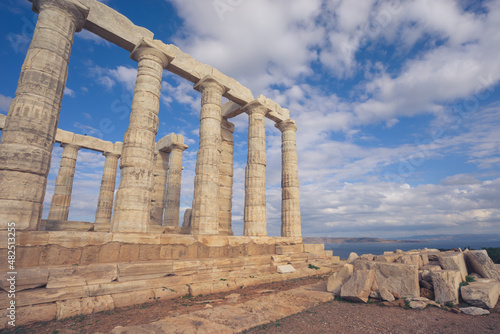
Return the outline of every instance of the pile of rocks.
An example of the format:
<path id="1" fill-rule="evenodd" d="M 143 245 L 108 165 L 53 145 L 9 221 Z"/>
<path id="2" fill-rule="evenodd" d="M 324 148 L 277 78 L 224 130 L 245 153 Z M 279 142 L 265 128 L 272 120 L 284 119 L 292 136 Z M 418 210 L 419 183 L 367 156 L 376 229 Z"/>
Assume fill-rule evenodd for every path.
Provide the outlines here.
<path id="1" fill-rule="evenodd" d="M 389 302 L 402 298 L 401 304 L 414 308 L 424 308 L 428 305 L 440 306 L 457 306 L 460 298 L 465 302 L 475 307 L 490 309 L 496 306 L 500 293 L 500 265 L 495 265 L 485 250 L 472 251 L 464 250 L 440 252 L 436 249 L 425 249 L 421 250 L 386 252 L 382 255 L 365 254 L 360 256 L 352 252 L 345 264 L 328 279 L 327 290 L 346 300 L 366 303 L 371 297 Z"/>

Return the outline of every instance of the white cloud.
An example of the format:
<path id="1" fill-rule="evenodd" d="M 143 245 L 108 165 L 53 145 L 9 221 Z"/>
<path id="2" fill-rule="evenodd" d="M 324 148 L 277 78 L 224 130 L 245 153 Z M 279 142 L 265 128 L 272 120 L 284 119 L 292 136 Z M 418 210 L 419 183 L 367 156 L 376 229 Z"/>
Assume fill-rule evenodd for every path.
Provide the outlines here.
<path id="1" fill-rule="evenodd" d="M 76 95 L 75 91 L 67 87 L 65 87 L 64 91 L 64 95 L 66 95 L 70 97 L 74 98 Z"/>
<path id="2" fill-rule="evenodd" d="M 11 97 L 0 94 L 0 112 L 7 112 L 10 106 L 12 99 Z"/>

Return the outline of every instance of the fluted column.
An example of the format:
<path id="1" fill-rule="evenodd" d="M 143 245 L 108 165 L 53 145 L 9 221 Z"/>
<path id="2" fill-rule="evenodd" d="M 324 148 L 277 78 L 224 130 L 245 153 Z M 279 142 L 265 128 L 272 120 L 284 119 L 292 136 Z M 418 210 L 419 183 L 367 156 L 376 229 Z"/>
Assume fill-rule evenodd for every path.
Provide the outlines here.
<path id="1" fill-rule="evenodd" d="M 266 154 L 265 133 L 265 116 L 268 109 L 258 102 L 252 102 L 244 107 L 249 116 L 248 145 L 247 165 L 245 172 L 245 196 L 244 219 L 244 236 L 267 236 L 267 231 L 266 196 L 265 192 L 266 188 L 265 183 Z"/>
<path id="2" fill-rule="evenodd" d="M 164 225 L 163 222 L 163 212 L 165 208 L 165 196 L 167 179 L 167 175 L 169 168 L 169 159 L 170 153 L 168 152 L 158 151 L 155 155 L 155 163 L 153 171 L 154 177 L 154 184 L 151 202 L 150 224 L 160 226 Z"/>
<path id="3" fill-rule="evenodd" d="M 118 160 L 120 156 L 119 154 L 110 152 L 104 152 L 105 160 L 99 196 L 94 225 L 94 231 L 110 231 L 112 213 L 117 170 Z"/>
<path id="4" fill-rule="evenodd" d="M 67 75 L 69 60 L 75 32 L 81 30 L 88 14 L 88 8 L 75 1 L 49 0 L 33 0 L 33 7 L 39 14 L 33 37 L 22 68 L 15 97 L 11 103 L 0 142 L 0 230 L 7 229 L 7 222 L 16 222 L 16 230 L 38 230 L 40 221 L 51 157 Z"/>
<path id="5" fill-rule="evenodd" d="M 202 93 L 200 121 L 200 134 L 199 149 L 197 155 L 192 213 L 192 233 L 205 235 L 214 234 L 218 234 L 219 220 L 219 211 L 218 202 L 220 178 L 219 171 L 221 144 L 221 99 L 226 89 L 225 87 L 212 78 L 208 77 L 198 83 L 193 87 Z"/>
<path id="6" fill-rule="evenodd" d="M 75 170 L 77 155 L 81 147 L 73 144 L 62 143 L 63 150 L 60 163 L 60 166 L 56 180 L 55 187 L 48 216 L 48 220 L 60 220 L 67 221 L 68 219 Z"/>
<path id="7" fill-rule="evenodd" d="M 274 125 L 282 132 L 282 179 L 281 183 L 282 191 L 281 218 L 282 222 L 281 229 L 281 235 L 284 237 L 301 237 L 301 219 L 299 193 L 298 162 L 296 143 L 296 132 L 297 128 L 295 122 L 290 119 Z"/>
<path id="8" fill-rule="evenodd" d="M 170 156 L 170 166 L 168 174 L 168 180 L 166 194 L 166 200 L 164 218 L 164 225 L 176 227 L 179 226 L 180 197 L 181 193 L 182 162 L 183 151 L 187 149 L 187 145 L 181 144 L 174 144 L 171 149 Z"/>
<path id="9" fill-rule="evenodd" d="M 232 198 L 233 176 L 233 165 L 234 159 L 233 155 L 234 149 L 234 142 L 233 137 L 234 129 L 234 125 L 223 118 L 221 125 L 221 136 L 222 140 L 221 147 L 220 176 L 219 210 L 219 235 L 234 235 L 232 228 Z"/>
<path id="10" fill-rule="evenodd" d="M 114 212 L 111 227 L 113 232 L 147 232 L 149 227 L 152 189 L 153 185 L 153 161 L 155 149 L 155 136 L 158 130 L 158 117 L 161 82 L 163 70 L 168 65 L 168 60 L 164 53 L 151 46 L 154 42 L 144 40 L 131 52 L 131 58 L 138 61 L 138 70 L 133 99 L 129 125 L 124 137 L 122 155 L 120 163 L 121 177 L 119 188 L 116 195 Z"/>

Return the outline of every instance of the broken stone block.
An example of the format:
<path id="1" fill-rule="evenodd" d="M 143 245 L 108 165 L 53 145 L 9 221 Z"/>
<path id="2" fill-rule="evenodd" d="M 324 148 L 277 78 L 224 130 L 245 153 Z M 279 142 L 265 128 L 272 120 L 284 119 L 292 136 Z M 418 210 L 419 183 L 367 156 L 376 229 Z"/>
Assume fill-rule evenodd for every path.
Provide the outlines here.
<path id="1" fill-rule="evenodd" d="M 433 285 L 434 289 L 435 301 L 444 305 L 445 304 L 450 302 L 458 305 L 459 299 L 459 291 L 461 280 L 461 275 L 460 271 L 444 270 L 442 271 L 434 271 L 431 273 Z"/>
<path id="2" fill-rule="evenodd" d="M 16 282 L 16 291 L 20 291 L 34 288 L 39 287 L 44 285 L 48 283 L 49 270 L 46 268 L 39 268 L 21 268 L 17 269 Z M 8 292 L 10 288 L 10 284 L 7 280 L 11 275 L 5 272 L 0 275 L 0 288 Z"/>
<path id="3" fill-rule="evenodd" d="M 490 314 L 491 313 L 487 310 L 481 308 L 475 307 L 467 307 L 465 308 L 460 308 L 459 310 L 463 313 L 468 315 L 477 316 Z"/>
<path id="4" fill-rule="evenodd" d="M 406 254 L 398 257 L 395 262 L 397 263 L 410 264 L 417 266 L 417 268 L 421 268 L 423 266 L 423 262 L 421 257 L 417 254 L 414 254 L 410 255 Z"/>
<path id="5" fill-rule="evenodd" d="M 454 253 L 441 253 L 438 257 L 440 265 L 444 270 L 456 270 L 460 271 L 462 281 L 465 281 L 468 273 L 467 268 L 465 262 L 463 253 L 452 252 Z"/>
<path id="6" fill-rule="evenodd" d="M 346 283 L 352 275 L 353 273 L 354 268 L 352 264 L 344 264 L 344 266 L 337 272 L 336 272 L 329 277 L 327 283 L 327 291 L 332 293 L 336 295 L 340 295 L 342 285 Z"/>
<path id="7" fill-rule="evenodd" d="M 357 302 L 362 302 L 366 303 L 368 300 L 373 282 L 375 278 L 375 274 L 373 270 L 357 270 L 349 280 L 342 286 L 341 291 L 341 298 Z"/>
<path id="8" fill-rule="evenodd" d="M 287 264 L 289 265 L 283 265 L 277 266 L 277 272 L 280 274 L 292 273 L 295 272 L 295 268 L 291 265 Z"/>
<path id="9" fill-rule="evenodd" d="M 391 292 L 385 287 L 383 287 L 379 289 L 380 297 L 385 301 L 391 302 L 395 300 L 395 298 Z"/>
<path id="10" fill-rule="evenodd" d="M 433 290 L 433 287 L 431 283 L 425 280 L 421 280 L 419 283 L 421 287 L 425 288 L 429 290 Z"/>
<path id="11" fill-rule="evenodd" d="M 359 257 L 356 253 L 352 252 L 351 252 L 347 260 L 348 265 L 349 264 L 352 264 L 355 260 L 359 258 Z"/>
<path id="12" fill-rule="evenodd" d="M 356 261 L 354 268 L 356 270 L 375 270 L 375 281 L 380 291 L 381 287 L 386 287 L 391 293 L 395 293 L 403 297 L 420 297 L 420 290 L 418 278 L 418 272 L 417 267 L 413 265 L 394 263 L 375 262 L 363 261 Z"/>
<path id="13" fill-rule="evenodd" d="M 500 281 L 500 274 L 497 270 L 495 265 L 485 250 L 476 250 L 474 251 L 467 251 L 463 253 L 467 264 L 470 268 L 472 272 L 479 274 L 482 278 L 490 278 L 495 279 Z"/>
<path id="14" fill-rule="evenodd" d="M 495 282 L 488 283 L 478 282 L 473 282 L 468 285 L 461 287 L 461 295 L 463 300 L 467 303 L 474 306 L 482 308 L 494 308 L 499 299 L 500 291 L 500 285 Z"/>

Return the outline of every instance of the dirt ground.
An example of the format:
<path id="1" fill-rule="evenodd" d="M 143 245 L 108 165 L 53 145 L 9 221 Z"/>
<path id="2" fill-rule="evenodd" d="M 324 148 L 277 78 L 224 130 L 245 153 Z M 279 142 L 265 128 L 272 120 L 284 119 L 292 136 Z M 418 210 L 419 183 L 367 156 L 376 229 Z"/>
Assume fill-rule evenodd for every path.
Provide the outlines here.
<path id="1" fill-rule="evenodd" d="M 317 306 L 292 316 L 245 331 L 248 333 L 410 333 L 500 333 L 500 308 L 498 304 L 489 316 L 474 317 L 455 313 L 433 307 L 422 310 L 408 310 L 398 307 L 380 306 L 376 301 L 365 305 L 335 300 Z M 325 280 L 325 275 L 254 286 L 227 292 L 203 296 L 188 296 L 163 301 L 159 300 L 140 305 L 88 315 L 82 315 L 59 321 L 53 321 L 17 327 L 13 330 L 0 330 L 0 333 L 23 333 L 56 334 L 108 332 L 117 326 L 129 326 L 150 323 L 168 316 L 180 315 L 203 309 L 209 304 L 215 307 L 229 302 L 225 297 L 235 293 L 239 294 L 238 302 L 245 302 L 264 293 L 268 294 L 291 289 L 304 285 L 316 283 Z"/>

